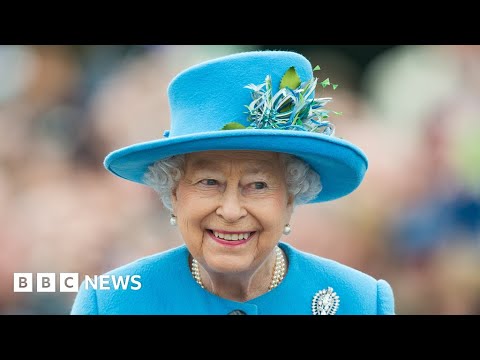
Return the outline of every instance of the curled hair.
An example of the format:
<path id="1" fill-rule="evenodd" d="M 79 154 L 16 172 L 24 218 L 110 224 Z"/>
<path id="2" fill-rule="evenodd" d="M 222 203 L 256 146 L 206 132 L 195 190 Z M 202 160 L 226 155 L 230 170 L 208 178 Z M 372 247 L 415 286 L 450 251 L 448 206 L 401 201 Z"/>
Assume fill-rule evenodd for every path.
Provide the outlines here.
<path id="1" fill-rule="evenodd" d="M 279 156 L 284 163 L 286 172 L 285 177 L 288 192 L 294 196 L 294 205 L 298 205 L 307 203 L 312 200 L 320 193 L 322 186 L 319 175 L 304 161 L 292 155 L 283 153 Z M 165 159 L 159 160 L 149 167 L 144 177 L 145 184 L 153 188 L 159 195 L 165 207 L 172 211 L 171 195 L 184 174 L 185 159 L 185 155 L 177 155 Z"/>
<path id="2" fill-rule="evenodd" d="M 286 180 L 288 192 L 294 195 L 294 205 L 298 205 L 307 203 L 315 198 L 320 192 L 322 188 L 320 177 L 306 162 L 290 154 L 282 154 L 280 155 L 284 162 L 286 171 Z"/>
<path id="3" fill-rule="evenodd" d="M 164 207 L 172 211 L 172 207 L 171 198 L 173 191 L 177 186 L 184 173 L 185 155 L 177 155 L 156 162 L 147 169 L 149 170 L 145 173 L 144 180 L 145 184 L 153 188 L 159 195 L 163 203 Z"/>

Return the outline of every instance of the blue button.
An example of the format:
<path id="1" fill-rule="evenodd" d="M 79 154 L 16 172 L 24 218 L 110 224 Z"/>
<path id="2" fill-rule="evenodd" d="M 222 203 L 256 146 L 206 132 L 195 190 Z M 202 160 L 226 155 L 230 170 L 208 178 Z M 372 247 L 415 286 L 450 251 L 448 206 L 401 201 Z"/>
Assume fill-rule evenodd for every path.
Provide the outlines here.
<path id="1" fill-rule="evenodd" d="M 228 313 L 228 315 L 247 315 L 244 311 L 237 309 L 235 310 L 234 310 Z"/>

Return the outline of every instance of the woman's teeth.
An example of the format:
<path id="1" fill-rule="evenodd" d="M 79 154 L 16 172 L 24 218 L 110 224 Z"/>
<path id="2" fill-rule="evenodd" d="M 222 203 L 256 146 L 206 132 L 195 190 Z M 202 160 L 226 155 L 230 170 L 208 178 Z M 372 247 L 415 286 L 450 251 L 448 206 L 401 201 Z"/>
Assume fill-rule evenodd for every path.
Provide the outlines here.
<path id="1" fill-rule="evenodd" d="M 251 234 L 250 232 L 244 233 L 228 234 L 220 233 L 215 231 L 213 232 L 215 236 L 215 237 L 226 240 L 233 241 L 247 239 L 250 235 Z"/>

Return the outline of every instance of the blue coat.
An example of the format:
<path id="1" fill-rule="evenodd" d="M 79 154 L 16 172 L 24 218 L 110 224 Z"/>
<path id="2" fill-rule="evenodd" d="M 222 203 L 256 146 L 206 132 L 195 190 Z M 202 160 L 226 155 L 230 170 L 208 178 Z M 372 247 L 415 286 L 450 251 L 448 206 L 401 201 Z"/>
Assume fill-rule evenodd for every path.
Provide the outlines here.
<path id="1" fill-rule="evenodd" d="M 91 286 L 86 290 L 82 282 L 70 314 L 215 314 L 224 315 L 236 310 L 240 310 L 249 315 L 264 315 L 287 314 L 312 315 L 312 298 L 320 290 L 332 287 L 339 297 L 340 301 L 337 314 L 394 314 L 394 297 L 390 285 L 384 280 L 377 280 L 359 271 L 328 259 L 300 251 L 286 243 L 279 243 L 287 255 L 289 263 L 288 271 L 283 281 L 273 290 L 246 302 L 238 302 L 221 298 L 203 289 L 195 282 L 190 271 L 188 260 L 189 253 L 185 245 L 140 259 L 111 271 L 106 274 L 118 276 L 140 275 L 141 288 L 136 290 L 132 287 L 114 290 L 93 290 Z"/>

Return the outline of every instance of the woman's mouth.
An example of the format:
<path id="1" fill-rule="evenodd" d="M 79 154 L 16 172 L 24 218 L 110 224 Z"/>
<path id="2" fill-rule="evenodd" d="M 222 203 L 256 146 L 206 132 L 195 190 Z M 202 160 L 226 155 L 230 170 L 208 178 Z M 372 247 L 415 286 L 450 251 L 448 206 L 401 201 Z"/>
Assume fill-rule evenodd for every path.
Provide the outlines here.
<path id="1" fill-rule="evenodd" d="M 237 232 L 225 231 L 206 229 L 211 238 L 220 244 L 234 246 L 243 244 L 250 240 L 255 233 L 255 231 Z"/>

